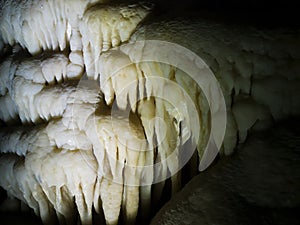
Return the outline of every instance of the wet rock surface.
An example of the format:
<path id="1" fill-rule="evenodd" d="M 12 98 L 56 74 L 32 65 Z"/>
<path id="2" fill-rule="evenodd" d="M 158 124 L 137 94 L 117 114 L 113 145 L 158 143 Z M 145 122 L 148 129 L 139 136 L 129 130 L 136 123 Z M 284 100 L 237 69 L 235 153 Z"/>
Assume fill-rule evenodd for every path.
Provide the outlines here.
<path id="1" fill-rule="evenodd" d="M 234 155 L 221 159 L 213 166 L 206 171 L 193 178 L 184 188 L 165 205 L 153 219 L 151 224 L 199 224 L 203 225 L 220 224 L 262 225 L 269 224 L 283 225 L 290 224 L 300 224 L 299 216 L 300 208 L 300 137 L 299 120 L 291 119 L 278 124 L 268 131 L 251 134 L 248 141 L 239 148 Z"/>

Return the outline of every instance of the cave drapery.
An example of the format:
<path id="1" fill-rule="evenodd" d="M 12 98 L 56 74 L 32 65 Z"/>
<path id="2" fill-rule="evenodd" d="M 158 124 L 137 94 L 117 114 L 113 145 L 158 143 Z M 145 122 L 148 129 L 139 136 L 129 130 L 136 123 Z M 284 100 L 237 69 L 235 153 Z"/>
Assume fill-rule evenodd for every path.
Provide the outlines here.
<path id="1" fill-rule="evenodd" d="M 296 22 L 287 24 L 294 15 L 280 19 L 270 18 L 257 10 L 257 19 L 248 18 L 257 7 L 263 11 L 272 3 L 262 3 L 261 7 L 250 1 L 244 5 L 230 1 L 225 9 L 226 13 L 219 11 L 224 6 L 222 1 L 202 2 L 200 7 L 192 0 L 183 5 L 179 2 L 135 2 L 99 0 L 79 1 L 58 0 L 44 1 L 30 0 L 17 2 L 7 0 L 0 3 L 0 51 L 1 55 L 0 74 L 0 176 L 0 186 L 4 189 L 1 203 L 2 217 L 6 211 L 34 212 L 44 224 L 75 224 L 79 221 L 83 224 L 147 224 L 163 203 L 180 190 L 185 183 L 202 168 L 207 169 L 218 154 L 218 160 L 229 159 L 247 139 L 249 133 L 262 132 L 280 121 L 300 114 L 300 44 L 299 27 Z M 281 5 L 274 2 L 275 10 L 269 14 L 274 16 Z M 201 85 L 195 78 L 190 74 L 199 74 Z M 231 9 L 235 5 L 241 12 Z M 248 6 L 251 10 L 242 14 Z M 295 194 L 295 205 L 299 196 Z M 238 170 L 238 161 L 234 161 Z M 224 172 L 223 176 L 231 176 Z"/>

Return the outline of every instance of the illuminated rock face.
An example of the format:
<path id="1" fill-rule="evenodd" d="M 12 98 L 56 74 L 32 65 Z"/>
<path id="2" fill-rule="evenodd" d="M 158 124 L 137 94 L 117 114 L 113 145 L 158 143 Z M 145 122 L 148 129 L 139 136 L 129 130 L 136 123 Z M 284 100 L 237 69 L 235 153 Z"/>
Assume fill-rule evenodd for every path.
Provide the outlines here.
<path id="1" fill-rule="evenodd" d="M 299 119 L 294 118 L 289 120 L 285 120 L 275 125 L 270 129 L 250 134 L 244 145 L 241 145 L 234 155 L 215 164 L 214 167 L 196 176 L 175 196 L 168 202 L 152 220 L 150 224 L 201 224 L 205 225 L 214 224 L 226 225 L 233 224 L 253 224 L 262 225 L 268 223 L 276 225 L 283 224 L 298 224 L 298 214 L 300 199 L 300 168 L 299 164 L 300 138 Z"/>
<path id="2" fill-rule="evenodd" d="M 119 220 L 132 225 L 138 216 L 142 220 L 149 215 L 153 206 L 159 203 L 165 186 L 169 188 L 168 192 L 174 193 L 180 189 L 182 177 L 186 174 L 177 173 L 191 156 L 196 144 L 201 169 L 205 169 L 213 159 L 217 151 L 209 159 L 211 138 L 222 155 L 230 155 L 238 144 L 245 141 L 248 131 L 265 129 L 275 121 L 300 112 L 299 65 L 300 40 L 298 34 L 284 30 L 261 30 L 216 23 L 208 20 L 172 17 L 153 21 L 144 19 L 151 11 L 151 6 L 139 3 L 128 5 L 108 4 L 103 1 L 31 1 L 17 4 L 12 1 L 1 1 L 0 37 L 1 53 L 3 57 L 0 67 L 0 118 L 2 122 L 0 145 L 0 186 L 5 189 L 9 197 L 18 199 L 30 207 L 47 224 L 60 223 L 75 224 L 79 216 L 82 224 L 98 223 L 103 213 L 105 224 L 117 224 Z M 227 121 L 225 136 L 213 135 L 222 128 L 222 123 L 216 124 L 214 115 L 222 115 L 217 121 Z M 205 81 L 199 87 L 189 72 L 199 73 Z M 139 55 L 151 56 L 153 60 L 139 62 Z M 160 42 L 151 42 L 146 40 L 166 41 L 174 45 L 165 44 L 159 49 Z M 211 82 L 202 74 L 211 74 L 216 85 Z M 196 170 L 199 165 L 192 165 L 190 170 Z M 164 183 L 168 177 L 171 185 Z M 221 106 L 223 101 L 226 105 L 226 110 Z M 171 46 L 162 52 L 164 46 Z"/>

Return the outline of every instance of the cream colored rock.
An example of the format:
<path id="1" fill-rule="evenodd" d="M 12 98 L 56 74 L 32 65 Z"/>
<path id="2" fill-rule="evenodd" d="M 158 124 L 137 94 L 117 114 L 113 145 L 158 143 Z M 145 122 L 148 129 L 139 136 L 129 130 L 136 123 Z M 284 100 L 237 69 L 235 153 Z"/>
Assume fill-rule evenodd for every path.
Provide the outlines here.
<path id="1" fill-rule="evenodd" d="M 102 51 L 106 51 L 112 47 L 115 47 L 126 41 L 128 41 L 131 35 L 135 30 L 137 26 L 147 15 L 150 11 L 149 6 L 141 4 L 111 6 L 107 6 L 99 4 L 90 8 L 86 11 L 80 24 L 80 32 L 82 36 L 83 50 L 83 54 L 86 67 L 87 76 L 97 79 L 101 69 L 100 55 Z"/>
<path id="2" fill-rule="evenodd" d="M 293 32 L 262 30 L 218 23 L 202 18 L 177 18 L 170 15 L 155 16 L 144 23 L 152 9 L 144 4 L 107 4 L 103 1 L 43 1 L 29 0 L 18 2 L 2 0 L 0 12 L 0 46 L 2 55 L 7 56 L 0 65 L 0 118 L 1 122 L 0 137 L 0 186 L 7 190 L 8 196 L 19 199 L 25 203 L 47 224 L 57 220 L 62 224 L 76 224 L 78 217 L 82 224 L 100 223 L 102 213 L 104 223 L 117 224 L 122 216 L 123 223 L 134 224 L 136 218 L 144 220 L 165 195 L 176 193 L 181 187 L 181 180 L 187 175 L 179 171 L 192 154 L 181 150 L 197 147 L 199 158 L 194 157 L 190 173 L 197 169 L 196 160 L 200 161 L 200 169 L 210 166 L 201 160 L 211 156 L 205 151 L 207 145 L 212 143 L 210 137 L 220 140 L 219 146 L 209 145 L 215 153 L 232 154 L 239 143 L 245 141 L 249 132 L 265 129 L 273 122 L 291 115 L 300 115 L 299 100 L 299 35 Z M 156 48 L 146 49 L 137 42 L 151 39 L 176 43 L 196 53 L 183 54 L 181 49 L 168 49 L 163 52 Z M 179 69 L 183 64 L 195 73 L 206 74 L 210 71 L 223 93 L 214 92 L 217 87 L 205 76 L 202 85 L 198 86 L 185 70 Z M 212 116 L 220 114 L 225 115 L 227 119 L 225 139 L 220 135 L 214 136 L 210 134 L 222 126 L 212 122 Z M 139 61 L 145 50 L 152 57 L 152 61 Z M 224 96 L 227 112 L 223 111 L 221 103 Z M 195 60 L 200 56 L 208 67 Z M 175 59 L 174 65 L 166 63 L 171 59 Z M 6 45 L 15 45 L 11 51 Z M 245 198 L 250 198 L 247 192 Z"/>

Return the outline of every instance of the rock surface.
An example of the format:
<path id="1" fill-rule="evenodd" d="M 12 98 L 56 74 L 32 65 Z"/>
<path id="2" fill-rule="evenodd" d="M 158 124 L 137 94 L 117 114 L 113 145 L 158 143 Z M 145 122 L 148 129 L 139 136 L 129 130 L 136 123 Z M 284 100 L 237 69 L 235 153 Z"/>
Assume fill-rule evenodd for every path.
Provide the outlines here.
<path id="1" fill-rule="evenodd" d="M 174 224 L 178 225 L 189 224 L 210 225 L 214 224 L 223 225 L 230 225 L 235 224 L 244 225 L 249 224 L 263 225 L 267 224 L 286 225 L 286 224 L 293 225 L 300 224 L 299 216 L 300 204 L 300 137 L 299 120 L 291 119 L 282 123 L 265 132 L 261 132 L 251 135 L 246 143 L 232 156 L 220 160 L 208 170 L 195 177 L 185 186 L 183 190 L 173 197 L 159 212 L 153 219 L 151 224 Z"/>

